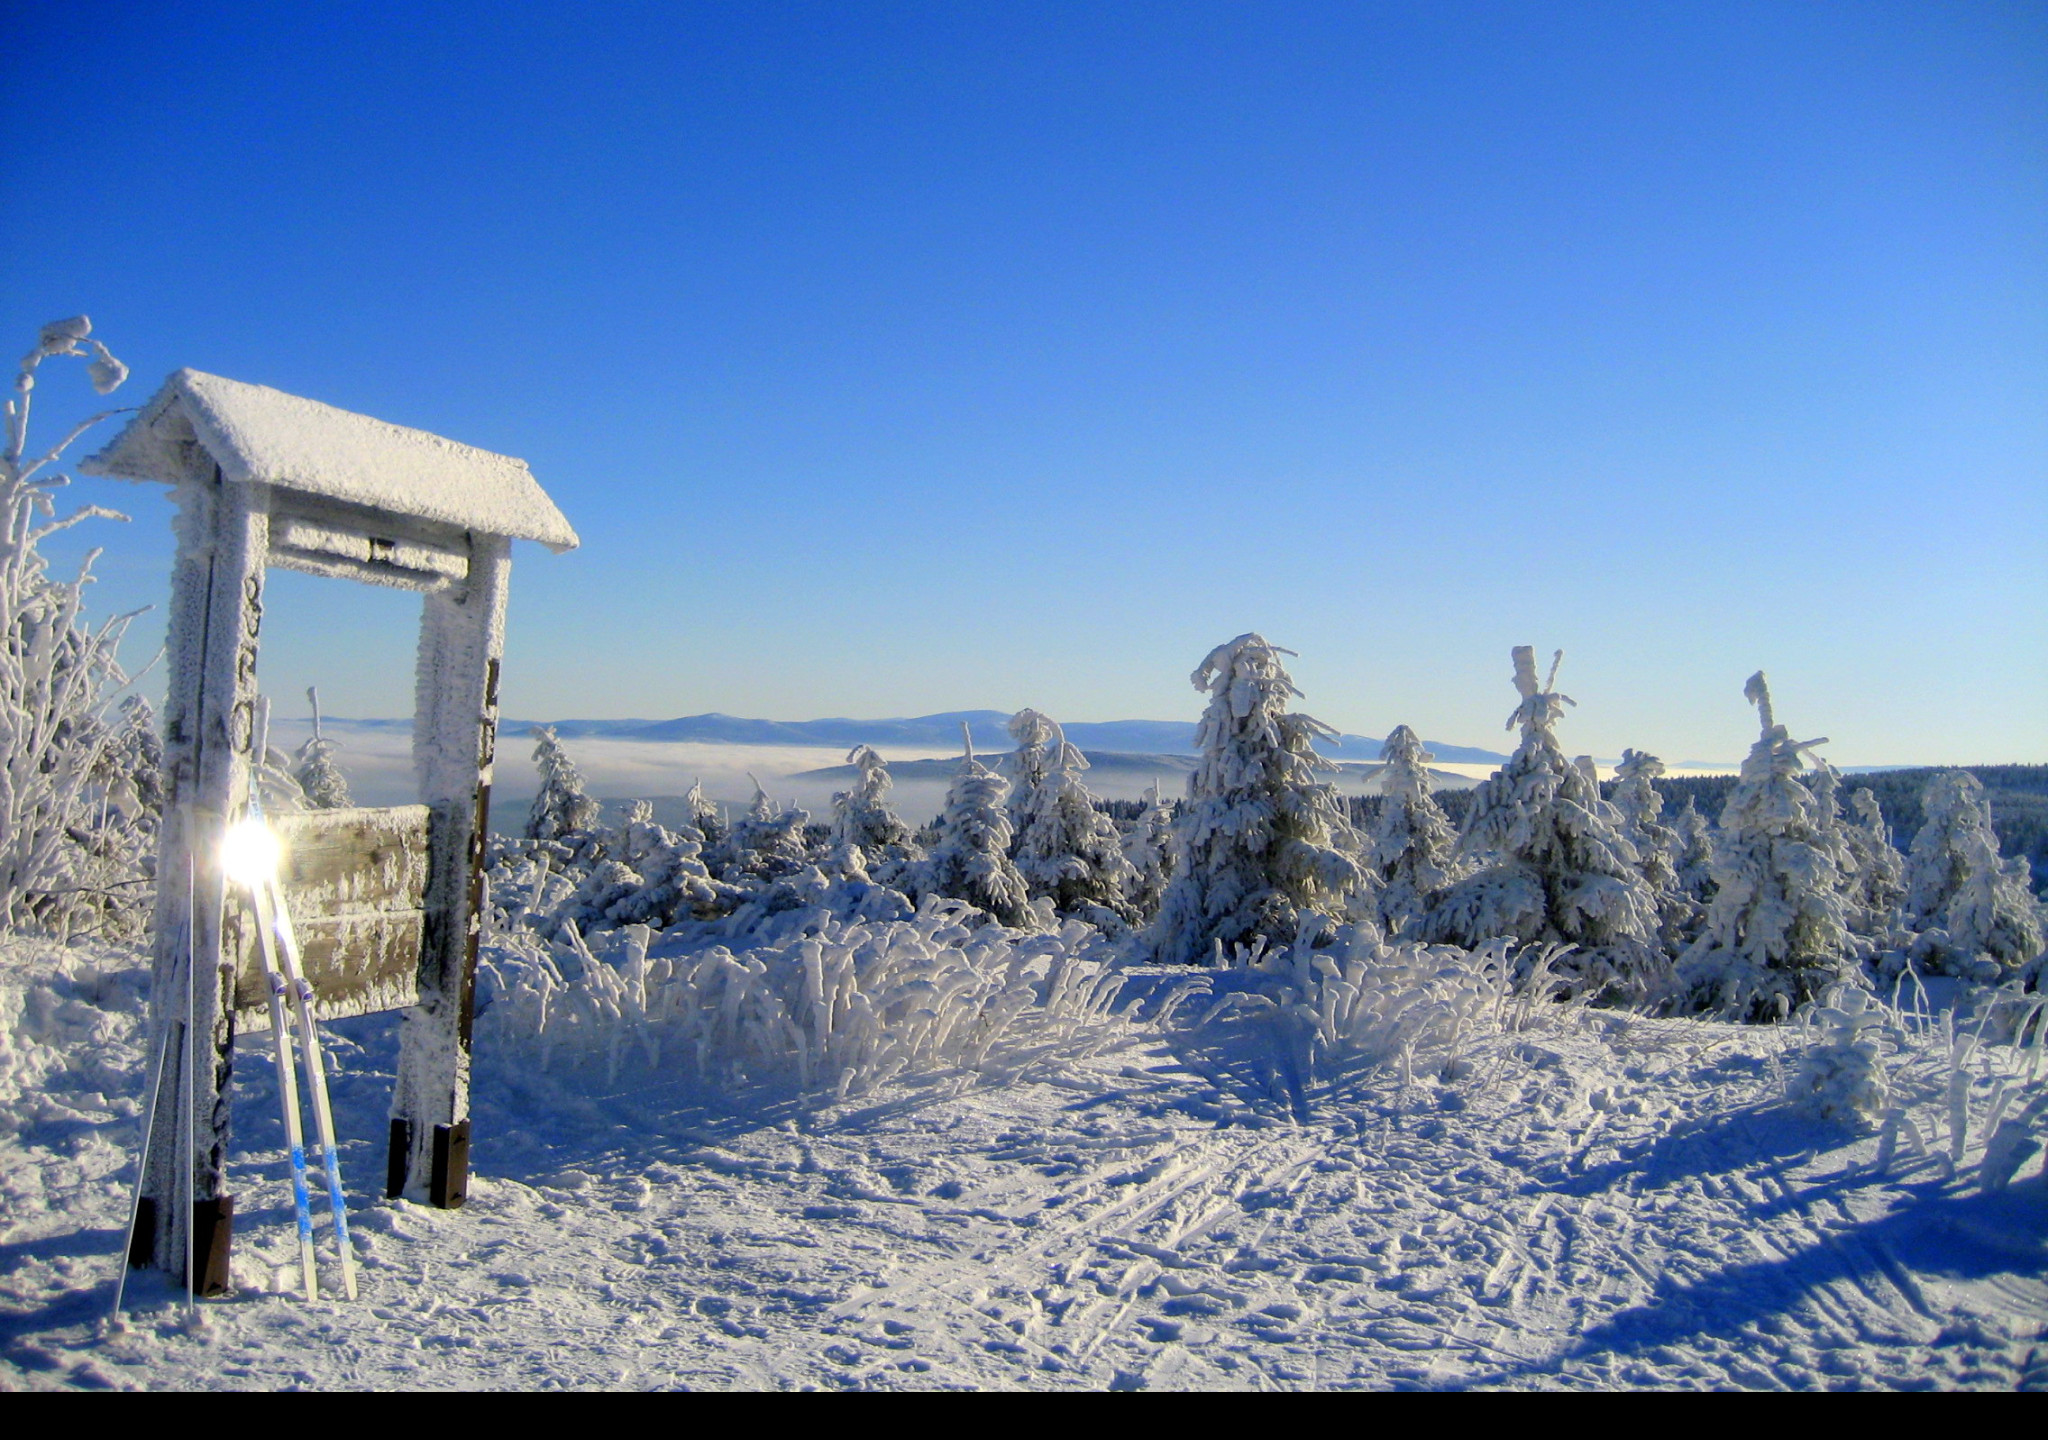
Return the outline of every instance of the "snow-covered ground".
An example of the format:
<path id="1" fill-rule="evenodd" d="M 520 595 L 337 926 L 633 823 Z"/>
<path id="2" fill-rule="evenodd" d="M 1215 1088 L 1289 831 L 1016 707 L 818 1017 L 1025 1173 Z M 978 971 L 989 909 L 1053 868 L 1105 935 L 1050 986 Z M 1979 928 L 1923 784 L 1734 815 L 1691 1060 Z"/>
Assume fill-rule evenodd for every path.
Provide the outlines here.
<path id="1" fill-rule="evenodd" d="M 336 1095 L 363 1267 L 362 1300 L 311 1304 L 288 1292 L 293 1249 L 269 1055 L 246 1042 L 236 1056 L 237 1291 L 189 1334 L 162 1278 L 135 1271 L 131 1330 L 103 1340 L 137 1126 L 144 971 L 132 951 L 12 942 L 0 954 L 0 1380 L 6 1388 L 1455 1388 L 2048 1388 L 2048 1184 L 2031 1154 L 2007 1189 L 1980 1186 L 1987 1114 L 2028 1058 L 1988 1045 L 1953 1078 L 1939 1026 L 1908 1024 L 1890 1079 L 1907 1125 L 1860 1138 L 1784 1103 L 1803 1032 L 1553 1008 L 1523 1026 L 1476 1036 L 1451 1060 L 1305 1080 L 1289 1052 L 1206 1001 L 1150 1023 L 1185 973 L 1132 972 L 1120 1017 L 1076 1060 L 1052 1050 L 1006 1071 L 917 1073 L 836 1103 L 710 1086 L 639 1051 L 585 1060 L 480 1022 L 474 1198 L 453 1214 L 377 1199 L 396 1017 L 336 1024 Z"/>

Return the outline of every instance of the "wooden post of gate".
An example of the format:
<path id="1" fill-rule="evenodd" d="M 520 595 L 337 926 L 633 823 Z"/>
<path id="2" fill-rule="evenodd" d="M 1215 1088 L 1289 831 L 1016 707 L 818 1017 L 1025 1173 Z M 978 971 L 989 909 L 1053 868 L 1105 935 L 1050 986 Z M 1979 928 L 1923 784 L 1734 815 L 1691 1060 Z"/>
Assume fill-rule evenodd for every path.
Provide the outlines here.
<path id="1" fill-rule="evenodd" d="M 452 1208 L 467 1196 L 470 1034 L 481 884 L 512 539 L 536 539 L 560 553 L 578 540 L 522 462 L 269 389 L 188 370 L 175 373 L 111 444 L 84 464 L 85 473 L 174 485 L 178 509 L 165 722 L 167 801 L 159 851 L 152 1024 L 163 1035 L 182 1024 L 188 969 L 194 982 L 192 1107 L 166 1102 L 150 1120 L 153 1138 L 133 1261 L 181 1271 L 190 1226 L 208 1294 L 227 1287 L 232 1200 L 225 1188 L 233 1036 L 269 1024 L 250 921 L 220 872 L 220 836 L 247 808 L 264 575 L 267 564 L 422 593 L 413 754 L 423 805 L 277 816 L 287 849 L 280 881 L 297 922 L 321 1019 L 402 1008 L 401 1068 L 391 1114 L 390 1190 Z M 191 1136 L 193 1213 L 179 1214 L 185 1136 Z M 186 1093 L 177 1045 L 162 1093 Z"/>

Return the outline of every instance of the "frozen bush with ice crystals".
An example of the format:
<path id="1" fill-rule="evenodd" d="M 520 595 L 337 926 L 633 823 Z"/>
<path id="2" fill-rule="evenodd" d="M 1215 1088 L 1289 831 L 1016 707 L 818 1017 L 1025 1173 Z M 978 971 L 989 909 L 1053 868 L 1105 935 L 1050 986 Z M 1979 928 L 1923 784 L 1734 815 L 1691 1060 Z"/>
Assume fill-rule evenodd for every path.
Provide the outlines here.
<path id="1" fill-rule="evenodd" d="M 2024 858 L 2002 859 L 1981 783 L 1966 770 L 1940 772 L 1929 781 L 1922 801 L 1924 822 L 1913 843 L 1905 868 L 1905 906 L 1912 926 L 1920 932 L 1913 949 L 1915 959 L 1931 970 L 1991 982 L 2034 961 L 2043 952 L 2043 931 Z"/>
<path id="2" fill-rule="evenodd" d="M 535 742 L 533 757 L 540 774 L 540 788 L 531 807 L 525 829 L 526 837 L 537 840 L 558 840 L 590 830 L 597 823 L 602 807 L 587 794 L 583 777 L 566 752 L 552 726 L 540 726 L 530 732 Z"/>
<path id="3" fill-rule="evenodd" d="M 1026 709 L 1012 719 L 1009 730 L 1019 741 L 1018 755 L 1033 752 L 1033 763 L 1017 769 L 1016 787 L 1030 785 L 1028 790 L 1013 789 L 1008 806 L 1017 830 L 1011 846 L 1012 859 L 1031 896 L 1050 898 L 1058 914 L 1117 927 L 1138 917 L 1126 895 L 1136 876 L 1123 852 L 1121 838 L 1112 819 L 1102 811 L 1079 777 L 1089 764 L 1079 750 L 1067 742 L 1058 726 L 1036 711 Z"/>
<path id="4" fill-rule="evenodd" d="M 1092 930 L 1076 921 L 1035 936 L 989 925 L 966 903 L 931 899 L 912 914 L 884 921 L 830 917 L 739 952 L 722 943 L 653 946 L 644 927 L 628 927 L 594 949 L 573 939 L 547 947 L 529 932 L 487 936 L 480 968 L 478 1028 L 489 1037 L 491 1051 L 552 1065 L 598 1062 L 615 1078 L 622 1068 L 693 1074 L 719 1087 L 843 1098 L 890 1082 L 944 1077 L 1004 1085 L 1129 1042 L 1136 1032 L 1115 1008 L 1121 979 Z"/>
<path id="5" fill-rule="evenodd" d="M 1816 1118 L 1865 1128 L 1886 1112 L 1888 1093 L 1884 1048 L 1887 1016 L 1859 986 L 1837 986 L 1827 1004 L 1813 1010 L 1809 1017 L 1815 1037 L 1804 1051 L 1789 1084 L 1789 1098 L 1794 1107 Z"/>
<path id="6" fill-rule="evenodd" d="M 317 687 L 308 687 L 307 694 L 312 713 L 312 733 L 293 756 L 292 773 L 304 796 L 308 807 L 314 809 L 347 808 L 353 804 L 345 777 L 332 758 L 338 746 L 323 736 Z"/>
<path id="7" fill-rule="evenodd" d="M 1397 1069 L 1404 1080 L 1418 1074 L 1458 1075 L 1465 1069 L 1464 1057 L 1474 1044 L 1490 1036 L 1526 1030 L 1572 1011 L 1559 1003 L 1565 984 L 1553 973 L 1565 946 L 1532 946 L 1518 956 L 1505 938 L 1475 949 L 1382 938 L 1374 926 L 1349 923 L 1323 935 L 1314 947 L 1302 942 L 1257 954 L 1240 953 L 1243 969 L 1218 983 L 1227 987 L 1193 1027 L 1269 1026 L 1299 1079 L 1327 1083 L 1378 1069 Z"/>
<path id="8" fill-rule="evenodd" d="M 1744 695 L 1759 707 L 1760 731 L 1724 807 L 1711 865 L 1717 891 L 1707 913 L 1705 930 L 1679 960 L 1686 1005 L 1738 1019 L 1780 1019 L 1847 976 L 1851 951 L 1833 839 L 1826 833 L 1816 794 L 1798 779 L 1808 751 L 1826 739 L 1798 742 L 1775 720 L 1766 678 L 1760 671 L 1746 683 Z"/>
<path id="9" fill-rule="evenodd" d="M 1388 736 L 1380 752 L 1384 767 L 1379 778 L 1384 798 L 1370 852 L 1371 863 L 1384 882 L 1377 896 L 1378 913 L 1389 934 L 1413 936 L 1421 934 L 1434 899 L 1459 875 L 1456 832 L 1432 795 L 1427 763 L 1434 758 L 1409 726 L 1399 725 Z"/>
<path id="10" fill-rule="evenodd" d="M 1006 806 L 1008 787 L 1003 778 L 976 760 L 970 734 L 964 724 L 965 757 L 950 788 L 927 858 L 908 868 L 906 878 L 912 893 L 921 899 L 934 896 L 966 901 L 1008 926 L 1030 927 L 1036 924 L 1027 888 L 1009 855 L 1013 834 Z"/>
<path id="11" fill-rule="evenodd" d="M 1553 658 L 1549 680 L 1539 685 L 1532 646 L 1513 650 L 1514 681 L 1521 700 L 1506 724 L 1521 731 L 1520 744 L 1504 766 L 1476 788 L 1460 841 L 1460 853 L 1476 870 L 1443 893 L 1429 918 L 1429 938 L 1471 948 L 1497 938 L 1576 946 L 1562 966 L 1578 992 L 1607 1002 L 1640 1000 L 1663 991 L 1667 962 L 1659 944 L 1656 896 L 1641 872 L 1638 853 L 1622 832 L 1622 817 L 1582 766 L 1565 758 L 1553 730 L 1571 700 L 1553 689 L 1562 651 Z"/>
<path id="12" fill-rule="evenodd" d="M 1147 791 L 1146 804 L 1124 841 L 1124 854 L 1132 869 L 1128 899 L 1142 919 L 1148 920 L 1156 914 L 1172 873 L 1172 846 L 1173 804 L 1163 799 L 1156 781 Z"/>
<path id="13" fill-rule="evenodd" d="M 804 830 L 810 819 L 809 812 L 793 807 L 784 809 L 771 799 L 757 781 L 755 797 L 746 816 L 732 823 L 723 840 L 706 851 L 705 858 L 710 871 L 732 885 L 774 882 L 796 873 L 810 863 Z"/>
<path id="14" fill-rule="evenodd" d="M 125 379 L 126 371 L 91 334 L 90 321 L 83 316 L 44 325 L 35 348 L 21 360 L 6 413 L 6 441 L 0 452 L 0 932 L 29 924 L 64 929 L 80 918 L 106 924 L 113 910 L 144 909 L 142 874 L 113 874 L 110 857 L 122 847 L 94 835 L 106 802 L 92 779 L 114 734 L 105 714 L 128 681 L 117 653 L 131 616 L 116 616 L 91 626 L 83 619 L 83 597 L 98 550 L 89 551 L 71 580 L 53 578 L 40 545 L 49 536 L 92 518 L 126 519 L 113 511 L 89 504 L 57 519 L 52 495 L 70 481 L 51 470 L 74 440 L 113 412 L 101 412 L 76 425 L 53 447 L 37 455 L 28 450 L 29 411 L 41 364 L 58 356 L 88 357 L 94 388 L 104 395 Z"/>
<path id="15" fill-rule="evenodd" d="M 1206 963 L 1218 947 L 1290 942 L 1309 916 L 1334 921 L 1345 915 L 1347 898 L 1369 890 L 1372 881 L 1355 856 L 1357 843 L 1334 788 L 1314 778 L 1331 767 L 1313 750 L 1314 739 L 1335 737 L 1332 728 L 1306 715 L 1287 712 L 1288 701 L 1299 695 L 1280 659 L 1284 651 L 1249 632 L 1213 650 L 1190 677 L 1195 688 L 1211 696 L 1195 737 L 1201 759 L 1189 780 L 1187 803 L 1175 824 L 1173 874 L 1146 942 L 1160 960 L 1171 963 Z"/>

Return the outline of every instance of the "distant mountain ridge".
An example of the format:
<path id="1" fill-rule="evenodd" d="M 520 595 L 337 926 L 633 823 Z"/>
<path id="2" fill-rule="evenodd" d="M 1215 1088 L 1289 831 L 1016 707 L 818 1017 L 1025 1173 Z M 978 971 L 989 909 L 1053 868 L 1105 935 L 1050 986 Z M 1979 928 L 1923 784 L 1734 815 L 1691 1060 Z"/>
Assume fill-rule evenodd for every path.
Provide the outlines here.
<path id="1" fill-rule="evenodd" d="M 712 713 L 660 721 L 632 719 L 609 720 L 503 721 L 500 729 L 509 735 L 520 735 L 537 724 L 551 724 L 563 738 L 594 738 L 847 748 L 862 744 L 896 748 L 928 747 L 947 755 L 959 749 L 962 723 L 969 725 L 977 749 L 1004 751 L 1014 746 L 1006 728 L 1010 714 L 991 709 L 912 717 L 869 719 L 832 718 L 806 721 L 757 720 Z M 1083 750 L 1151 754 L 1193 753 L 1197 725 L 1190 721 L 1122 720 L 1063 724 L 1068 739 Z M 1382 739 L 1347 734 L 1319 747 L 1325 754 L 1340 760 L 1378 761 Z M 1501 763 L 1507 755 L 1479 748 L 1426 741 L 1435 758 L 1446 763 Z"/>

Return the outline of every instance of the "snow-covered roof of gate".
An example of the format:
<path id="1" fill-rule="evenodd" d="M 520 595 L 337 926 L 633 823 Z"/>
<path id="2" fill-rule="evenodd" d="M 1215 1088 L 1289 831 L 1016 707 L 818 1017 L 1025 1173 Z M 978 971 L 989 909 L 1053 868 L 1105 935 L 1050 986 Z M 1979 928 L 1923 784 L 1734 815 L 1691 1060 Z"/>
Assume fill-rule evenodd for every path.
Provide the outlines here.
<path id="1" fill-rule="evenodd" d="M 120 434 L 80 467 L 86 474 L 173 483 L 209 475 L 214 464 L 229 481 L 261 484 L 485 533 L 538 541 L 558 552 L 577 547 L 578 537 L 523 461 L 265 387 L 187 369 L 177 371 Z"/>

